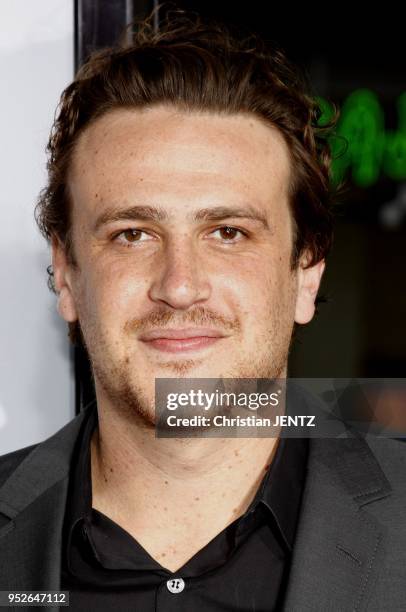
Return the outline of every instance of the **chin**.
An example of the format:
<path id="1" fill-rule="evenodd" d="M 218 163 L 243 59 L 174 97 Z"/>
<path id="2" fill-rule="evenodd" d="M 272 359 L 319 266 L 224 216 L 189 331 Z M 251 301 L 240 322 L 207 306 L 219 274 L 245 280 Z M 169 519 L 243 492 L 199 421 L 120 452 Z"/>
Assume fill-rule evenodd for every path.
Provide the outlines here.
<path id="1" fill-rule="evenodd" d="M 206 377 L 210 376 L 209 368 L 201 365 L 201 363 L 196 363 L 196 360 L 185 359 L 181 360 L 173 360 L 169 362 L 160 364 L 152 370 L 153 378 L 193 378 Z"/>

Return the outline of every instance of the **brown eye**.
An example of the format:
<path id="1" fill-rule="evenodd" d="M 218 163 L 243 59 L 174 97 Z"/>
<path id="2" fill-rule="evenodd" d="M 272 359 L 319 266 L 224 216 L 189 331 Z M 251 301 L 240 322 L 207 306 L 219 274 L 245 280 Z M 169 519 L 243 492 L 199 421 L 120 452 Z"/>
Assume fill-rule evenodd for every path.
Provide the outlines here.
<path id="1" fill-rule="evenodd" d="M 218 234 L 223 242 L 239 242 L 242 237 L 246 236 L 243 231 L 237 228 L 229 226 L 224 226 L 217 229 L 212 234 Z"/>
<path id="2" fill-rule="evenodd" d="M 121 233 L 128 242 L 132 242 L 139 241 L 142 233 L 140 230 L 132 229 L 128 229 Z"/>
<path id="3" fill-rule="evenodd" d="M 228 226 L 224 226 L 226 227 L 220 228 L 221 237 L 225 239 L 230 239 L 235 238 L 235 236 L 238 231 L 237 229 Z"/>
<path id="4" fill-rule="evenodd" d="M 143 230 L 136 228 L 127 228 L 114 236 L 115 241 L 123 246 L 129 247 L 133 244 L 139 243 L 141 244 L 148 241 L 153 240 L 153 237 Z"/>

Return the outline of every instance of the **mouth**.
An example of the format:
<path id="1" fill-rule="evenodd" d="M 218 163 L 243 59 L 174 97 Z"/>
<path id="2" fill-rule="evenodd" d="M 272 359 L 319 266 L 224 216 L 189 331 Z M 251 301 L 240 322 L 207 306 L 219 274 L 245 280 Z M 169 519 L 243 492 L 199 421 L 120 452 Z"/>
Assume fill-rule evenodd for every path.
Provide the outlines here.
<path id="1" fill-rule="evenodd" d="M 190 328 L 188 329 L 169 329 L 153 330 L 142 335 L 140 339 L 147 346 L 155 350 L 170 353 L 189 352 L 202 350 L 210 347 L 217 343 L 222 339 L 226 337 L 223 333 L 217 330 L 206 328 Z"/>

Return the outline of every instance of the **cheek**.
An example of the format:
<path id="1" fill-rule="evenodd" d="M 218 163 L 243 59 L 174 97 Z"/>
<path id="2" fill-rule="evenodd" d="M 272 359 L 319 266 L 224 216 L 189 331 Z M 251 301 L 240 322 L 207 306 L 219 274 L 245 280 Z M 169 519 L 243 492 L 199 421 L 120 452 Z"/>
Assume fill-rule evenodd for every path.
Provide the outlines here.
<path id="1" fill-rule="evenodd" d="M 80 288 L 79 309 L 80 313 L 79 318 L 83 317 L 88 322 L 100 328 L 105 328 L 108 333 L 113 333 L 118 327 L 122 327 L 126 320 L 136 315 L 141 300 L 146 290 L 145 280 L 139 279 L 125 271 L 116 270 L 112 271 L 90 265 L 87 270 L 83 270 L 83 281 Z"/>
<path id="2" fill-rule="evenodd" d="M 271 327 L 288 325 L 294 317 L 296 300 L 296 280 L 290 269 L 290 261 L 286 259 L 281 260 L 271 261 L 254 271 L 244 279 L 237 291 L 242 309 L 248 326 L 253 331 L 267 330 Z"/>
<path id="3" fill-rule="evenodd" d="M 263 324 L 268 312 L 271 310 L 271 297 L 275 290 L 275 283 L 274 279 L 266 277 L 260 270 L 260 266 L 235 267 L 228 273 L 217 277 L 216 287 L 213 287 L 213 293 L 214 303 L 218 304 L 220 308 L 225 308 L 240 320 L 243 335 L 255 335 L 255 331 L 259 329 Z"/>
<path id="4" fill-rule="evenodd" d="M 284 303 L 291 301 L 294 282 L 290 265 L 290 249 L 285 248 L 281 254 L 282 249 L 275 244 L 272 249 L 264 249 L 262 253 L 239 258 L 233 264 L 226 266 L 220 274 L 217 267 L 212 279 L 216 279 L 214 286 L 218 287 L 213 295 L 222 297 L 229 295 L 241 305 L 241 309 L 248 313 L 262 311 L 265 307 L 280 301 Z"/>

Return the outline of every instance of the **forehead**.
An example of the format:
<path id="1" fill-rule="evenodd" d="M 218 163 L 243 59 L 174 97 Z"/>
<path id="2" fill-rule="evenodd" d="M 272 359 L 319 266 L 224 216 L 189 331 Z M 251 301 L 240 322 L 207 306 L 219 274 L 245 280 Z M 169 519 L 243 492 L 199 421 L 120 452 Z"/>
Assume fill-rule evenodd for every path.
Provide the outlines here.
<path id="1" fill-rule="evenodd" d="M 69 184 L 74 203 L 80 200 L 80 212 L 91 212 L 112 202 L 125 205 L 141 197 L 145 203 L 179 208 L 180 202 L 192 207 L 194 202 L 206 205 L 223 203 L 228 199 L 255 202 L 264 209 L 272 202 L 286 200 L 290 173 L 289 151 L 282 135 L 277 129 L 248 114 L 223 115 L 211 113 L 184 112 L 170 107 L 161 106 L 139 110 L 119 109 L 109 112 L 97 120 L 82 133 L 76 145 L 70 171 Z"/>

